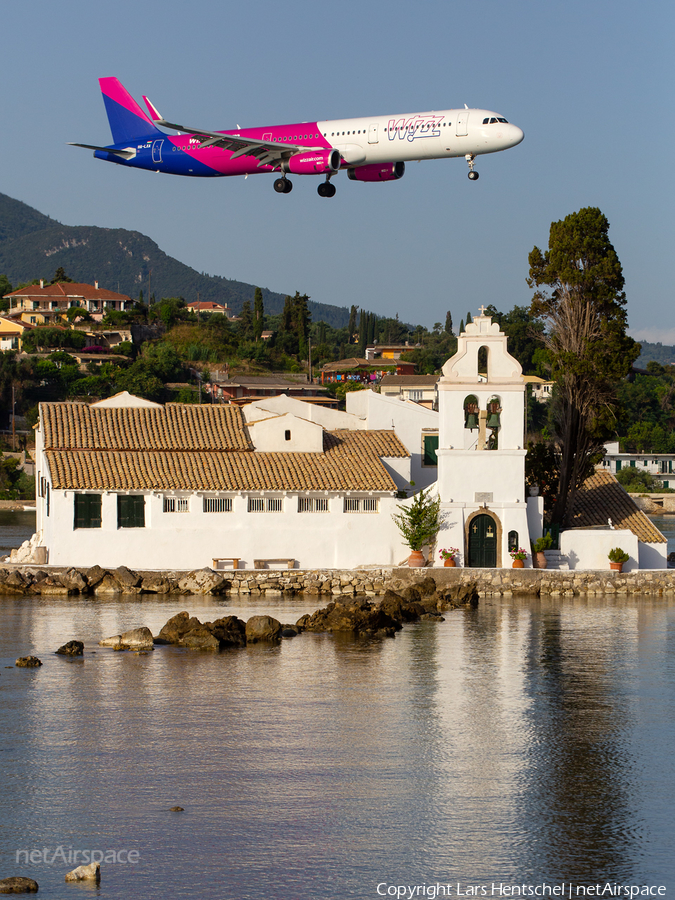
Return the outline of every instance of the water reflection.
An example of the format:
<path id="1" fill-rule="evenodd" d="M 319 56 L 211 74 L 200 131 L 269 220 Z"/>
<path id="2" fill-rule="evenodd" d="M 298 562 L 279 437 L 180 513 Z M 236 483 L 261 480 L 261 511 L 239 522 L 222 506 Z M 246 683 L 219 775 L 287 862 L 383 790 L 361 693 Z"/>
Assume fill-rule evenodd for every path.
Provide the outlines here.
<path id="1" fill-rule="evenodd" d="M 228 896 L 298 900 L 322 897 L 376 897 L 375 884 L 476 883 L 538 881 L 672 881 L 673 826 L 668 803 L 675 781 L 671 749 L 675 728 L 675 644 L 672 602 L 659 600 L 546 603 L 534 599 L 482 603 L 476 610 L 447 613 L 445 623 L 408 626 L 391 641 L 356 641 L 329 635 L 303 635 L 271 648 L 259 646 L 214 655 L 165 646 L 147 654 L 117 653 L 97 647 L 98 639 L 142 623 L 155 631 L 181 608 L 208 620 L 230 612 L 244 617 L 264 611 L 291 622 L 316 604 L 270 596 L 256 601 L 191 598 L 112 600 L 0 598 L 2 666 L 31 651 L 45 662 L 41 670 L 0 669 L 0 777 L 0 859 L 7 870 L 16 848 L 59 846 L 139 849 L 141 860 L 136 868 L 111 867 L 105 877 L 106 895 L 116 900 L 151 886 L 155 896 Z M 24 872 L 37 878 L 45 895 L 60 896 L 63 873 L 56 868 Z M 53 649 L 74 636 L 87 642 L 83 661 L 54 657 Z M 186 813 L 168 813 L 178 803 Z"/>

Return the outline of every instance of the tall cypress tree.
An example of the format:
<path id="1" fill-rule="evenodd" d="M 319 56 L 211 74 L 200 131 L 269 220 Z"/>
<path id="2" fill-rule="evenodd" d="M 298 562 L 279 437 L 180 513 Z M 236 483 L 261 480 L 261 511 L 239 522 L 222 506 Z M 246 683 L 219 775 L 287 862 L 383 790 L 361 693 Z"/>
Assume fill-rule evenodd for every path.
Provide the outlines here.
<path id="1" fill-rule="evenodd" d="M 253 335 L 255 340 L 257 341 L 261 340 L 264 324 L 264 307 L 262 290 L 258 287 L 256 287 L 254 297 L 253 324 Z"/>
<path id="2" fill-rule="evenodd" d="M 354 341 L 354 335 L 356 331 L 357 312 L 357 308 L 355 305 L 351 305 L 348 327 L 348 339 L 347 343 L 350 344 Z"/>
<path id="3" fill-rule="evenodd" d="M 460 320 L 459 332 L 457 333 L 461 334 L 464 333 L 465 329 L 465 327 L 464 320 Z"/>
<path id="4" fill-rule="evenodd" d="M 243 303 L 240 318 L 239 328 L 242 338 L 249 341 L 253 335 L 253 318 L 250 300 L 246 299 Z"/>
<path id="5" fill-rule="evenodd" d="M 445 326 L 445 332 L 451 336 L 455 335 L 454 334 L 453 329 L 452 316 L 450 310 L 446 313 Z"/>
<path id="6" fill-rule="evenodd" d="M 546 325 L 542 338 L 549 353 L 556 387 L 552 402 L 556 441 L 561 452 L 557 499 L 552 514 L 552 522 L 570 525 L 576 491 L 592 470 L 595 454 L 601 453 L 603 444 L 616 428 L 617 386 L 630 370 L 640 351 L 640 345 L 627 336 L 626 302 L 622 268 L 615 250 L 608 237 L 609 222 L 598 208 L 584 208 L 551 225 L 548 250 L 543 253 L 537 246 L 529 255 L 530 270 L 528 284 L 536 289 L 530 311 Z"/>

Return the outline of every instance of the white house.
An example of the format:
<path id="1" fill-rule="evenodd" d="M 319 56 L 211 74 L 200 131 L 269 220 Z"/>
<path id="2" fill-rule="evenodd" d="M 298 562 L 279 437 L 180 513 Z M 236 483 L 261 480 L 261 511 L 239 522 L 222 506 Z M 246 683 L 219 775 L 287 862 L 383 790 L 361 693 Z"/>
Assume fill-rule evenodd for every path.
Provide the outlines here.
<path id="1" fill-rule="evenodd" d="M 398 482 L 409 482 L 409 453 L 393 431 L 329 430 L 290 413 L 261 420 L 248 428 L 237 405 L 152 404 L 126 394 L 97 403 L 42 403 L 36 436 L 37 540 L 49 564 L 83 566 L 127 566 L 138 569 L 191 569 L 215 564 L 252 568 L 256 565 L 349 568 L 360 565 L 395 565 L 408 555 L 391 515 L 396 511 Z"/>

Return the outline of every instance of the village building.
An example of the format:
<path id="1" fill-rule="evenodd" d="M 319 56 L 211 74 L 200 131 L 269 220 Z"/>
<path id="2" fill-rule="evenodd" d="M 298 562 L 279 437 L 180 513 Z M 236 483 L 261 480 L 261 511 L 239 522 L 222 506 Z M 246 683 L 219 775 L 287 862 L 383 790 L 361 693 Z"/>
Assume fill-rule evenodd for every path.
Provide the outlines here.
<path id="1" fill-rule="evenodd" d="M 383 396 L 413 401 L 430 409 L 437 409 L 437 384 L 440 376 L 434 375 L 384 375 L 380 382 L 380 391 Z"/>
<path id="2" fill-rule="evenodd" d="M 258 376 L 237 375 L 223 379 L 213 380 L 208 388 L 214 399 L 234 402 L 238 404 L 249 403 L 256 399 L 281 395 L 286 395 L 311 402 L 325 404 L 331 406 L 337 405 L 337 401 L 327 395 L 326 388 L 309 381 L 303 375 L 297 379 L 281 376 Z"/>
<path id="3" fill-rule="evenodd" d="M 235 318 L 234 314 L 228 307 L 228 303 L 218 303 L 210 301 L 203 301 L 199 300 L 186 303 L 187 309 L 192 311 L 198 315 L 209 314 L 224 315 L 231 320 Z"/>
<path id="4" fill-rule="evenodd" d="M 96 281 L 93 286 L 85 283 L 60 282 L 46 285 L 42 279 L 38 285 L 31 285 L 4 295 L 10 302 L 10 312 L 16 311 L 26 323 L 36 325 L 57 323 L 65 317 L 68 310 L 73 307 L 80 307 L 90 314 L 94 320 L 100 321 L 109 310 L 125 311 L 131 308 L 134 302 L 129 296 L 101 288 Z"/>
<path id="5" fill-rule="evenodd" d="M 640 453 L 622 452 L 618 441 L 605 444 L 605 455 L 600 465 L 609 472 L 615 474 L 625 468 L 634 468 L 646 472 L 661 481 L 664 488 L 675 488 L 675 453 Z"/>
<path id="6" fill-rule="evenodd" d="M 355 357 L 325 364 L 321 369 L 321 384 L 348 382 L 377 385 L 384 376 L 393 374 L 404 375 L 414 375 L 414 363 L 387 358 L 381 359 L 363 359 Z"/>

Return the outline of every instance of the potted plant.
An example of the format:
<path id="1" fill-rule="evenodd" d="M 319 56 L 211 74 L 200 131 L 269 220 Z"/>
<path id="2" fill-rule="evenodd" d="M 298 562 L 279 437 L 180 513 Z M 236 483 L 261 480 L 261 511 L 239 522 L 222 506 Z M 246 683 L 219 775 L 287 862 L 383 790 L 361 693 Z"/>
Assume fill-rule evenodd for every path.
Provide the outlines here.
<path id="1" fill-rule="evenodd" d="M 525 560 L 528 554 L 526 549 L 522 548 L 510 550 L 510 555 L 513 561 L 512 566 L 514 568 L 524 568 Z"/>
<path id="2" fill-rule="evenodd" d="M 460 550 L 457 548 L 449 548 L 447 549 L 439 549 L 439 555 L 441 559 L 443 559 L 445 567 L 456 567 L 456 557 L 460 555 Z"/>
<path id="3" fill-rule="evenodd" d="M 623 564 L 629 560 L 629 554 L 619 547 L 615 547 L 610 550 L 608 554 L 608 558 L 610 562 L 610 569 L 620 572 L 622 571 Z"/>
<path id="4" fill-rule="evenodd" d="M 546 569 L 548 564 L 544 551 L 550 549 L 552 545 L 552 538 L 550 532 L 545 535 L 535 540 L 532 545 L 533 549 L 533 568 Z"/>
<path id="5" fill-rule="evenodd" d="M 398 505 L 399 514 L 394 514 L 393 518 L 403 537 L 405 543 L 412 551 L 407 564 L 412 567 L 420 567 L 426 564 L 422 550 L 423 546 L 433 544 L 441 527 L 440 516 L 440 498 L 431 499 L 429 491 L 421 490 L 413 499 L 409 505 Z"/>

